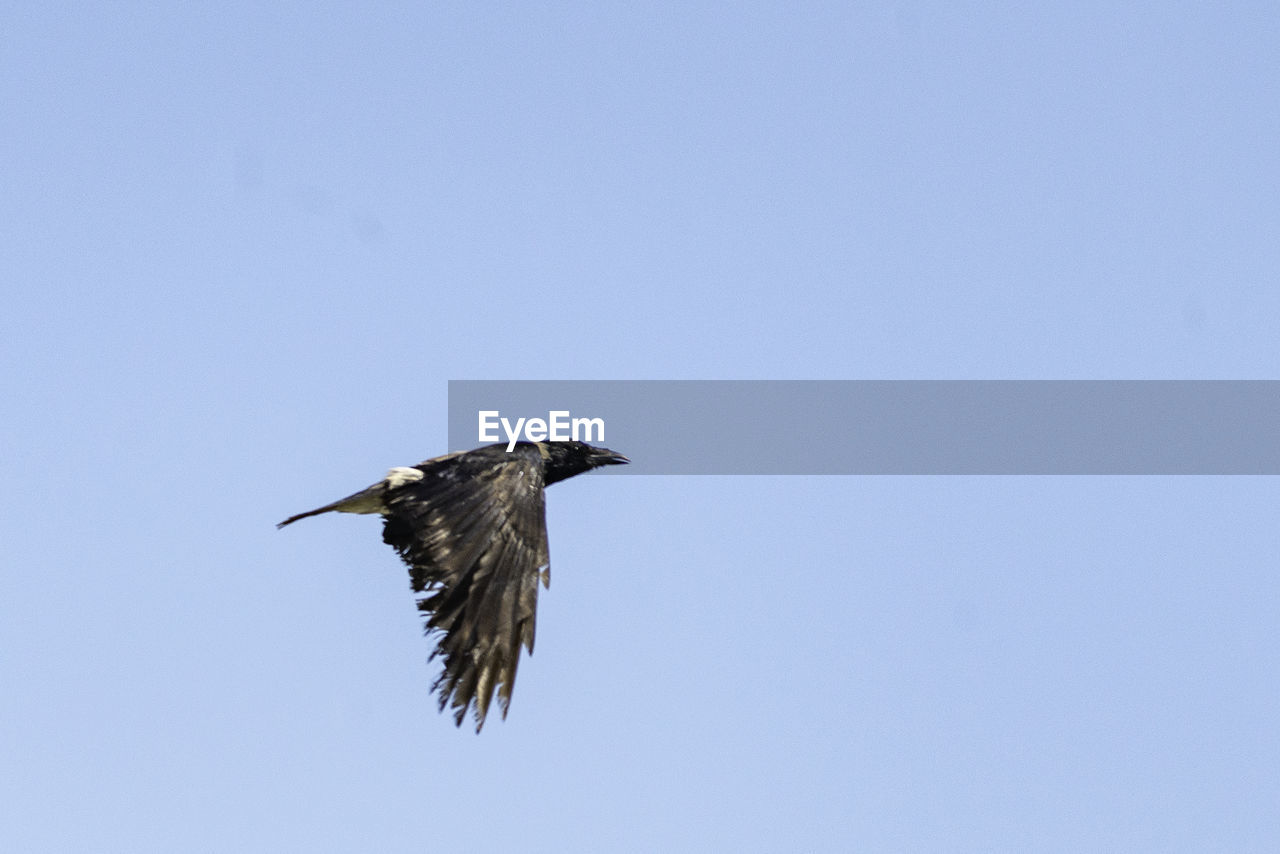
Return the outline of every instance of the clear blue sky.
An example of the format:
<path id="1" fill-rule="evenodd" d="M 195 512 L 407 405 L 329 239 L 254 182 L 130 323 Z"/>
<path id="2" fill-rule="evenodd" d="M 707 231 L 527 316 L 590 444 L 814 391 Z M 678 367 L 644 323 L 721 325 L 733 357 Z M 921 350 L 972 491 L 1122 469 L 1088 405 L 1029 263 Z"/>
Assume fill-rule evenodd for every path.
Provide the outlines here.
<path id="1" fill-rule="evenodd" d="M 1274 4 L 717 4 L 232 4 L 22 4 L 5 12 L 0 46 L 0 384 L 0 542 L 0 849 L 25 852 L 812 851 L 1275 851 L 1280 843 L 1280 481 L 1269 478 L 577 478 L 548 493 L 554 585 L 541 600 L 537 653 L 523 664 L 510 718 L 477 735 L 437 714 L 406 574 L 369 517 L 323 517 L 278 533 L 273 523 L 445 449 L 447 379 L 1276 378 L 1280 355 L 1280 13 Z M 784 436 L 837 455 L 843 436 Z"/>

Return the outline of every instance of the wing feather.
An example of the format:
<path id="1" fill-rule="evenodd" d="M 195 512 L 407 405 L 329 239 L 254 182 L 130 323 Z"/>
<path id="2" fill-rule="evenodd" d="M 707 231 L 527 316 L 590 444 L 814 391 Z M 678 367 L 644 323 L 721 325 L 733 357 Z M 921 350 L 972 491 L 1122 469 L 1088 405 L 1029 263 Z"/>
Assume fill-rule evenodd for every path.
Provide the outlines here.
<path id="1" fill-rule="evenodd" d="M 518 453 L 491 457 L 473 455 L 448 457 L 419 465 L 423 478 L 401 485 L 387 494 L 384 541 L 396 548 L 408 566 L 427 634 L 436 638 L 437 645 L 431 657 L 443 659 L 443 670 L 432 688 L 438 692 L 441 710 L 449 706 L 460 725 L 471 708 L 480 730 L 495 693 L 504 718 L 509 707 L 522 645 L 532 653 L 539 577 L 548 564 L 542 467 L 535 461 Z"/>

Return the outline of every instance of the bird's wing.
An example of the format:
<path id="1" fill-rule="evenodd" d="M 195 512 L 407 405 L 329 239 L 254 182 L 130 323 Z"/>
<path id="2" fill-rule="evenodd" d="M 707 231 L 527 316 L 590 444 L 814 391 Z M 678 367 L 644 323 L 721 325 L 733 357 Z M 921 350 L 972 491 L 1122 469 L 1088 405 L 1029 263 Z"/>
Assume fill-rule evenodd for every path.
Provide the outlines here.
<path id="1" fill-rule="evenodd" d="M 548 553 L 545 524 L 544 484 L 541 466 L 520 454 L 504 454 L 495 459 L 478 455 L 447 458 L 423 464 L 424 477 L 390 492 L 386 499 L 384 541 L 396 548 L 410 568 L 411 580 L 428 635 L 440 635 L 432 658 L 443 657 L 443 671 L 432 688 L 439 693 L 440 709 L 451 706 L 459 726 L 473 702 L 479 732 L 495 691 L 504 718 L 509 707 L 521 646 L 533 650 L 538 582 L 547 580 Z"/>

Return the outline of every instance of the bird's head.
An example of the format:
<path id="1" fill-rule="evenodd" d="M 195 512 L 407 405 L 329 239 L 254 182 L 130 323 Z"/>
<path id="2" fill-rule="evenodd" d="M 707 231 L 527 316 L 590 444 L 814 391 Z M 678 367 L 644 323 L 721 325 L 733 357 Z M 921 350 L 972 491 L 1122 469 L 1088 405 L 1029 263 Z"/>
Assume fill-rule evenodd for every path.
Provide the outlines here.
<path id="1" fill-rule="evenodd" d="M 545 483 L 549 485 L 600 466 L 626 464 L 630 462 L 627 457 L 606 448 L 595 447 L 578 441 L 543 442 L 537 443 L 546 460 L 545 475 Z"/>

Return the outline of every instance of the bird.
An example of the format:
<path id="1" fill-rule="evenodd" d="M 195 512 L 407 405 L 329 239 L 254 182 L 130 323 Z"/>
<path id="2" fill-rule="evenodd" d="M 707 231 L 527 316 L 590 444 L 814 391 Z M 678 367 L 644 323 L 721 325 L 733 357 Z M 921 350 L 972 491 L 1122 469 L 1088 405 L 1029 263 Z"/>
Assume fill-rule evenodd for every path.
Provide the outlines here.
<path id="1" fill-rule="evenodd" d="M 521 647 L 533 654 L 538 584 L 549 587 L 550 571 L 545 516 L 545 487 L 600 466 L 628 464 L 630 460 L 618 452 L 576 441 L 495 444 L 439 456 L 410 467 L 392 467 L 381 481 L 342 499 L 283 520 L 277 528 L 330 511 L 383 515 L 383 541 L 396 550 L 407 566 L 426 635 L 437 643 L 428 660 L 442 658 L 444 667 L 430 689 L 436 693 L 441 713 L 450 706 L 457 726 L 461 726 L 471 709 L 479 734 L 495 693 L 504 720 L 510 705 Z"/>

